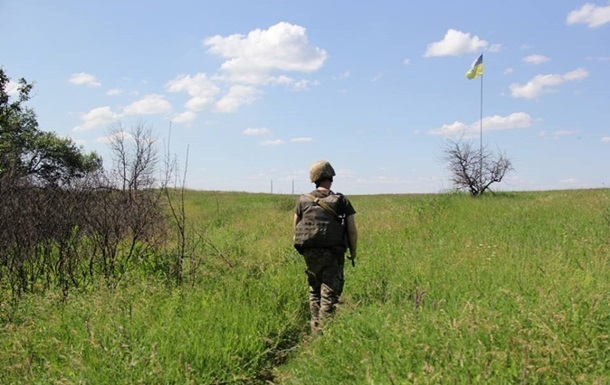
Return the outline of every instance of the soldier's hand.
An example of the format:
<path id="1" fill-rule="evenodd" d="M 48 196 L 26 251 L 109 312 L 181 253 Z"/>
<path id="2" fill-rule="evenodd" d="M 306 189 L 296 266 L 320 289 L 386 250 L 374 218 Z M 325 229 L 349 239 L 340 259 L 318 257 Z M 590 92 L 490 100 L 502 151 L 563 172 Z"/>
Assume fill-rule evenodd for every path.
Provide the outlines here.
<path id="1" fill-rule="evenodd" d="M 351 262 L 352 266 L 355 267 L 355 256 L 349 255 L 347 257 Z"/>

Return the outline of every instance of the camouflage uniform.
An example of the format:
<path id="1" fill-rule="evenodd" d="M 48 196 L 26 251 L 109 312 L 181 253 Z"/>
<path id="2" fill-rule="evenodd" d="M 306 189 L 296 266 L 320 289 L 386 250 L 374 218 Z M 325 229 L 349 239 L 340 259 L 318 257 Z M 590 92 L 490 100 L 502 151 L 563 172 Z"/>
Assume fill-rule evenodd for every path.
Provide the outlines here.
<path id="1" fill-rule="evenodd" d="M 321 328 L 321 323 L 323 319 L 329 317 L 334 311 L 342 285 L 342 267 L 339 263 L 340 258 L 344 256 L 344 250 L 325 248 L 312 248 L 303 250 L 303 254 L 307 268 L 306 272 L 309 286 L 309 306 L 311 314 L 311 330 L 315 332 Z"/>
<path id="2" fill-rule="evenodd" d="M 327 245 L 323 247 L 300 247 L 295 245 L 299 251 L 304 256 L 306 267 L 306 271 L 309 287 L 309 305 L 311 313 L 311 328 L 314 333 L 318 332 L 322 325 L 322 321 L 333 313 L 343 289 L 344 277 L 343 272 L 346 248 L 344 233 L 337 236 L 330 236 L 333 240 L 334 245 Z M 315 206 L 310 197 L 325 198 L 332 194 L 335 198 L 333 209 L 340 215 L 349 216 L 355 214 L 355 210 L 347 198 L 339 194 L 335 194 L 329 190 L 315 190 L 308 194 L 301 197 L 297 203 L 294 214 L 303 219 L 311 205 Z M 299 239 L 299 230 L 295 230 L 295 239 Z M 333 231 L 346 231 L 343 229 L 333 228 Z"/>

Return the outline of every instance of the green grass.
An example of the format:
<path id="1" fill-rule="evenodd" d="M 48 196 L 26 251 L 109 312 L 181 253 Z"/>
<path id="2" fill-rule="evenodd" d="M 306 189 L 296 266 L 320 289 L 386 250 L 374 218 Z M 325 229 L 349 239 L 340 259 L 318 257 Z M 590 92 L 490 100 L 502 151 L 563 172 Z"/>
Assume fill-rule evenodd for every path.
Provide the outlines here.
<path id="1" fill-rule="evenodd" d="M 502 195 L 491 199 L 473 199 L 463 196 L 354 198 L 361 212 L 362 244 L 360 265 L 347 274 L 347 305 L 321 339 L 303 346 L 287 365 L 278 369 L 277 376 L 281 383 L 308 384 L 318 378 L 317 383 L 383 384 L 400 383 L 595 383 L 604 384 L 610 382 L 610 231 L 608 211 L 610 196 L 607 190 Z"/>
<path id="2" fill-rule="evenodd" d="M 119 284 L 111 289 L 101 281 L 94 290 L 72 291 L 66 300 L 58 292 L 26 296 L 14 307 L 0 296 L 0 383 L 5 384 L 208 384 L 235 383 L 258 384 L 404 384 L 521 383 L 525 384 L 572 383 L 606 384 L 610 379 L 610 190 L 507 193 L 475 200 L 465 195 L 402 195 L 352 196 L 360 233 L 359 259 L 355 268 L 347 267 L 344 299 L 335 319 L 328 325 L 322 337 L 308 337 L 307 292 L 303 261 L 291 246 L 293 196 L 188 191 L 186 204 L 190 224 L 206 239 L 185 262 L 185 278 L 181 286 L 170 285 L 164 277 L 135 264 Z"/>

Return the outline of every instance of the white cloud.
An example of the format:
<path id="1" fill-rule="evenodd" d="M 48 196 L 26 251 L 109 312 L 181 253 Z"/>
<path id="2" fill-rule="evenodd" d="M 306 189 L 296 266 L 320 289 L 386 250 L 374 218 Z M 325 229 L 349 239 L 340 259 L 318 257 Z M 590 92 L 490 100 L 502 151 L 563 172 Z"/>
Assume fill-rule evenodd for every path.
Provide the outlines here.
<path id="1" fill-rule="evenodd" d="M 532 125 L 533 119 L 529 114 L 522 112 L 517 112 L 505 117 L 498 115 L 483 118 L 483 127 L 484 131 L 501 130 L 506 130 L 520 128 L 526 128 Z M 478 136 L 480 133 L 481 123 L 477 121 L 471 124 L 467 124 L 457 121 L 451 124 L 446 124 L 436 129 L 431 130 L 427 133 L 434 135 L 437 135 L 445 137 L 459 137 L 470 138 Z"/>
<path id="2" fill-rule="evenodd" d="M 582 68 L 577 69 L 577 70 L 569 72 L 565 74 L 564 75 L 565 80 L 569 81 L 574 80 L 580 80 L 584 79 L 589 76 L 588 71 Z"/>
<path id="3" fill-rule="evenodd" d="M 166 83 L 165 87 L 168 92 L 186 92 L 191 98 L 185 105 L 188 110 L 194 112 L 201 111 L 205 106 L 213 103 L 216 95 L 220 92 L 220 88 L 215 84 L 203 73 L 198 73 L 194 76 L 188 75 L 181 75 Z"/>
<path id="4" fill-rule="evenodd" d="M 298 137 L 290 139 L 290 142 L 311 142 L 313 139 L 310 137 Z"/>
<path id="5" fill-rule="evenodd" d="M 300 91 L 307 90 L 312 86 L 316 86 L 320 83 L 317 81 L 312 81 L 305 79 L 303 79 L 298 81 L 293 84 L 293 88 L 297 91 Z"/>
<path id="6" fill-rule="evenodd" d="M 225 96 L 223 97 L 215 104 L 218 111 L 227 113 L 236 111 L 241 106 L 250 104 L 259 97 L 260 91 L 253 87 L 240 85 L 236 85 L 231 87 Z"/>
<path id="7" fill-rule="evenodd" d="M 260 145 L 265 146 L 278 146 L 284 144 L 284 141 L 280 139 L 275 139 L 277 140 L 267 140 L 260 143 Z"/>
<path id="8" fill-rule="evenodd" d="M 292 78 L 284 75 L 280 75 L 282 76 L 274 77 L 271 82 L 272 84 L 287 85 L 293 84 L 296 81 Z"/>
<path id="9" fill-rule="evenodd" d="M 169 112 L 171 109 L 171 105 L 163 96 L 155 94 L 151 94 L 146 96 L 139 100 L 130 104 L 124 108 L 124 113 L 127 115 L 140 115 L 159 114 Z"/>
<path id="10" fill-rule="evenodd" d="M 111 96 L 113 96 L 121 94 L 123 91 L 119 88 L 113 88 L 109 90 L 108 90 L 106 94 L 106 95 Z"/>
<path id="11" fill-rule="evenodd" d="M 215 99 L 202 96 L 195 96 L 188 100 L 185 104 L 185 108 L 189 111 L 194 112 L 198 112 L 204 109 L 205 106 L 211 103 Z"/>
<path id="12" fill-rule="evenodd" d="M 173 117 L 171 120 L 176 123 L 189 123 L 195 120 L 197 114 L 191 111 L 186 111 L 184 112 L 179 114 Z"/>
<path id="13" fill-rule="evenodd" d="M 602 137 L 601 140 L 603 142 L 610 142 L 610 137 Z"/>
<path id="14" fill-rule="evenodd" d="M 598 6 L 594 4 L 588 3 L 578 9 L 570 12 L 567 17 L 566 22 L 568 25 L 577 24 L 587 24 L 589 28 L 595 28 L 610 22 L 610 5 L 606 6 Z"/>
<path id="15" fill-rule="evenodd" d="M 326 51 L 310 44 L 307 37 L 305 28 L 285 22 L 280 22 L 266 30 L 256 29 L 248 33 L 248 35 L 236 34 L 225 37 L 218 35 L 204 39 L 204 45 L 209 47 L 209 52 L 229 59 L 223 63 L 221 68 L 228 74 L 231 80 L 253 84 L 268 84 L 273 78 L 270 74 L 276 71 L 312 72 L 320 69 L 328 56 Z"/>
<path id="16" fill-rule="evenodd" d="M 518 98 L 534 99 L 544 94 L 549 93 L 556 92 L 555 87 L 560 85 L 568 81 L 581 80 L 588 77 L 588 72 L 582 68 L 563 74 L 538 75 L 525 84 L 514 83 L 509 86 L 513 97 Z"/>
<path id="17" fill-rule="evenodd" d="M 562 184 L 566 184 L 573 185 L 579 183 L 578 179 L 574 178 L 568 178 L 561 181 Z"/>
<path id="18" fill-rule="evenodd" d="M 306 79 L 297 80 L 285 74 L 287 72 L 312 72 L 320 69 L 328 55 L 325 51 L 310 44 L 303 27 L 282 22 L 266 30 L 256 29 L 245 35 L 237 34 L 226 36 L 217 35 L 205 39 L 203 43 L 210 53 L 227 59 L 221 66 L 221 72 L 210 77 L 202 73 L 194 75 L 181 75 L 167 82 L 165 87 L 168 92 L 185 92 L 191 97 L 185 104 L 186 111 L 196 113 L 208 106 L 214 106 L 217 111 L 227 113 L 234 112 L 242 106 L 253 103 L 263 93 L 255 86 L 264 85 L 282 85 L 289 86 L 298 91 L 307 89 L 319 82 Z M 182 120 L 194 120 L 193 114 L 182 113 L 175 118 Z M 229 82 L 229 89 L 222 89 L 223 95 L 219 98 L 222 82 Z"/>
<path id="19" fill-rule="evenodd" d="M 443 40 L 428 44 L 424 57 L 451 56 L 456 56 L 468 53 L 472 53 L 480 51 L 490 44 L 486 41 L 482 40 L 477 36 L 471 36 L 470 33 L 466 33 L 453 29 L 449 29 L 446 34 Z"/>
<path id="20" fill-rule="evenodd" d="M 9 96 L 16 95 L 19 91 L 19 87 L 20 87 L 19 83 L 13 81 L 9 81 L 6 87 L 6 91 Z"/>
<path id="21" fill-rule="evenodd" d="M 411 60 L 409 58 L 405 58 L 403 61 L 404 66 L 405 65 L 409 65 L 411 64 Z"/>
<path id="22" fill-rule="evenodd" d="M 69 82 L 75 85 L 84 85 L 90 87 L 97 87 L 101 86 L 101 83 L 97 80 L 95 76 L 87 73 L 82 72 L 84 73 L 78 73 L 72 74 L 70 78 L 69 77 Z"/>
<path id="23" fill-rule="evenodd" d="M 544 63 L 550 60 L 548 57 L 542 55 L 534 54 L 535 55 L 530 55 L 523 58 L 522 61 L 528 64 L 533 64 L 535 65 Z"/>
<path id="24" fill-rule="evenodd" d="M 508 75 L 514 73 L 514 69 L 509 67 L 505 69 L 503 73 L 504 75 Z"/>
<path id="25" fill-rule="evenodd" d="M 73 132 L 85 131 L 90 130 L 100 126 L 108 124 L 120 118 L 122 116 L 113 112 L 109 106 L 105 106 L 92 109 L 92 110 L 85 114 L 81 115 L 82 124 L 78 126 L 74 127 Z"/>
<path id="26" fill-rule="evenodd" d="M 265 128 L 246 128 L 242 133 L 243 135 L 250 136 L 260 136 L 270 134 L 271 132 L 269 129 Z"/>

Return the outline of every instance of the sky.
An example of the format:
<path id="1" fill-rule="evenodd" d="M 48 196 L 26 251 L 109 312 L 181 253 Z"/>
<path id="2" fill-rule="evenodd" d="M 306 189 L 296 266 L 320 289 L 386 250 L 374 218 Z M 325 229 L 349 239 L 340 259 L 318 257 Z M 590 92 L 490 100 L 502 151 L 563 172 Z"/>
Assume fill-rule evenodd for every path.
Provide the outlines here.
<path id="1" fill-rule="evenodd" d="M 347 194 L 442 193 L 452 188 L 442 150 L 449 140 L 481 143 L 496 154 L 504 153 L 515 167 L 500 183 L 491 186 L 496 191 L 527 191 L 610 187 L 610 0 L 425 1 L 283 0 L 162 1 L 0 0 L 0 65 L 13 82 L 8 87 L 12 93 L 19 77 L 36 84 L 29 106 L 36 112 L 40 128 L 72 139 L 86 151 L 97 151 L 110 165 L 109 136 L 120 126 L 127 131 L 141 124 L 151 129 L 161 154 L 169 150 L 186 173 L 186 186 L 191 189 L 299 194 L 313 189 L 307 169 L 317 160 L 329 160 L 337 172 L 332 190 Z M 484 75 L 469 81 L 465 75 L 477 57 L 483 55 Z"/>

